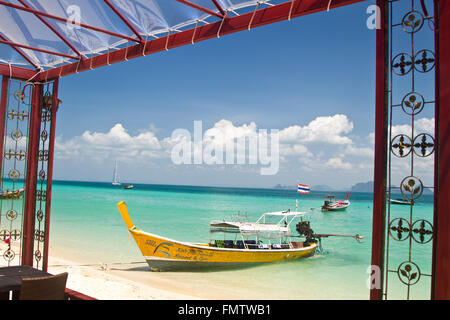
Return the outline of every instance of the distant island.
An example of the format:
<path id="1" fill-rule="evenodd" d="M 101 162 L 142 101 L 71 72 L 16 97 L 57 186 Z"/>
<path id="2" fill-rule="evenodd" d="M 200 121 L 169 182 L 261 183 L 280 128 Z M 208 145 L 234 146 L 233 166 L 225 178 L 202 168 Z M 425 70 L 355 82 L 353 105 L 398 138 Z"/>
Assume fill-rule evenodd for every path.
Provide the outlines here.
<path id="1" fill-rule="evenodd" d="M 374 189 L 374 182 L 372 181 L 368 181 L 370 182 L 362 183 L 358 183 L 351 187 L 351 192 L 365 192 L 372 193 Z"/>

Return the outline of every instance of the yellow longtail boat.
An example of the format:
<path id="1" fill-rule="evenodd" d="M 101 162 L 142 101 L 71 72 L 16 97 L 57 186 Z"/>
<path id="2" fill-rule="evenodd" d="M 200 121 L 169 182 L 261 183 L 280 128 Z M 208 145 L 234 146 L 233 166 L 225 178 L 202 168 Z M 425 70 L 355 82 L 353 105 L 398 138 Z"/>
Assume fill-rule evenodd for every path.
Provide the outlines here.
<path id="1" fill-rule="evenodd" d="M 205 268 L 241 267 L 264 263 L 291 260 L 313 256 L 318 242 L 307 237 L 305 241 L 291 241 L 290 224 L 297 218 L 302 217 L 304 213 L 287 211 L 281 212 L 265 213 L 255 222 L 227 221 L 211 223 L 210 234 L 222 233 L 226 235 L 234 235 L 235 240 L 216 240 L 206 244 L 182 242 L 147 233 L 137 228 L 130 218 L 126 204 L 122 200 L 117 206 L 128 229 L 152 271 L 172 271 Z M 278 223 L 269 223 L 265 220 L 269 217 L 275 217 Z M 263 238 L 270 243 L 261 243 Z M 256 240 L 249 240 L 249 238 L 256 238 Z"/>

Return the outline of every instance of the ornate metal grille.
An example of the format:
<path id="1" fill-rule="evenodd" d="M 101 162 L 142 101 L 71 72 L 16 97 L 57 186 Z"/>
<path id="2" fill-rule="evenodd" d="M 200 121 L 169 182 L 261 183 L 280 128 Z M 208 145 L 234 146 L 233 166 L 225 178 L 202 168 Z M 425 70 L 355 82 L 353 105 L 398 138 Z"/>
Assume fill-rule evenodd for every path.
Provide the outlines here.
<path id="1" fill-rule="evenodd" d="M 434 16 L 429 16 L 418 1 L 411 0 L 389 1 L 390 79 L 389 84 L 389 130 L 388 189 L 386 247 L 384 298 L 426 299 L 430 297 L 431 286 L 433 222 L 432 196 L 430 191 L 434 189 L 434 157 L 431 157 L 435 150 L 434 129 L 434 102 L 435 98 L 434 77 L 435 57 L 430 48 L 434 48 Z M 427 8 L 433 9 L 433 2 L 427 1 Z"/>
<path id="2" fill-rule="evenodd" d="M 0 265 L 21 265 L 21 245 L 23 225 L 24 203 L 26 184 L 27 159 L 28 151 L 28 142 L 32 95 L 32 86 L 17 80 L 9 80 L 5 120 L 5 124 L 1 180 L 1 187 L 2 193 L 0 199 L 0 240 L 9 241 L 10 245 L 6 249 L 2 250 L 2 262 Z"/>
<path id="3" fill-rule="evenodd" d="M 47 200 L 48 185 L 47 181 L 49 169 L 49 158 L 51 126 L 54 99 L 53 95 L 54 83 L 51 82 L 44 84 L 44 91 L 41 103 L 39 143 L 37 174 L 36 205 L 35 212 L 34 249 L 34 263 L 36 268 L 42 267 L 45 248 L 46 233 L 46 220 L 48 219 Z"/>

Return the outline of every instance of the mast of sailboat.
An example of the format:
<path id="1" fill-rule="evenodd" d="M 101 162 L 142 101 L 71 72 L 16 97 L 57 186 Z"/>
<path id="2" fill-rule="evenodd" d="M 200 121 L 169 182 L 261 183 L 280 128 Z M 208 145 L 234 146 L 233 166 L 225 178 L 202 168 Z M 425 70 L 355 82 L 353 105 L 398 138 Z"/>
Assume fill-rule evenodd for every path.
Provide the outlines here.
<path id="1" fill-rule="evenodd" d="M 115 167 L 113 177 L 113 183 L 111 184 L 115 185 L 119 185 L 120 183 L 118 177 L 118 165 L 116 160 L 115 163 Z"/>

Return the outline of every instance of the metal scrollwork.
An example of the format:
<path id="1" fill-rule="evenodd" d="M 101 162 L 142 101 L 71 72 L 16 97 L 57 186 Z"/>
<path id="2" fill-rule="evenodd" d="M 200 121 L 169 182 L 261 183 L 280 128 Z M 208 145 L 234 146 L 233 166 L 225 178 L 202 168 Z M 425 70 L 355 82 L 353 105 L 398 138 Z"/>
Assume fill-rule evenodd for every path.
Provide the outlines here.
<path id="1" fill-rule="evenodd" d="M 42 151 L 39 151 L 39 160 L 42 161 L 48 161 L 48 155 L 49 157 L 48 151 L 44 150 L 40 150 Z"/>
<path id="2" fill-rule="evenodd" d="M 15 141 L 20 141 L 22 139 L 23 135 L 22 131 L 18 129 L 18 130 L 13 131 L 11 134 L 11 138 Z"/>
<path id="3" fill-rule="evenodd" d="M 398 270 L 397 269 L 398 276 L 401 282 L 409 286 L 416 284 L 419 281 L 421 274 L 419 267 L 414 263 L 410 261 L 406 261 L 399 265 Z"/>
<path id="4" fill-rule="evenodd" d="M 15 180 L 19 179 L 21 175 L 19 171 L 15 169 L 13 169 L 9 171 L 8 176 L 11 179 L 15 181 Z"/>
<path id="5" fill-rule="evenodd" d="M 422 195 L 423 191 L 423 185 L 420 179 L 416 177 L 412 176 L 410 176 L 403 179 L 403 180 L 400 187 L 401 192 L 406 199 L 413 200 L 417 199 Z"/>
<path id="6" fill-rule="evenodd" d="M 412 149 L 412 144 L 413 146 L 411 139 L 407 136 L 403 134 L 399 134 L 401 135 L 398 135 L 392 139 L 391 148 L 392 153 L 397 157 L 401 158 L 409 155 Z"/>
<path id="7" fill-rule="evenodd" d="M 44 215 L 43 211 L 40 209 L 39 209 L 36 214 L 37 216 L 37 218 L 39 222 L 43 221 Z"/>
<path id="8" fill-rule="evenodd" d="M 40 181 L 44 181 L 46 177 L 46 172 L 44 170 L 40 170 L 39 175 L 39 179 Z"/>
<path id="9" fill-rule="evenodd" d="M 0 233 L 0 238 L 1 240 L 5 240 L 9 238 L 10 238 L 10 232 L 7 230 L 1 230 Z"/>
<path id="10" fill-rule="evenodd" d="M 420 157 L 427 157 L 434 153 L 435 147 L 435 143 L 434 139 L 431 135 L 423 133 L 417 136 L 413 141 L 414 151 L 415 154 Z"/>
<path id="11" fill-rule="evenodd" d="M 15 99 L 20 102 L 23 102 L 25 97 L 24 92 L 23 94 L 22 90 L 19 90 L 15 92 L 14 95 Z"/>
<path id="12" fill-rule="evenodd" d="M 433 228 L 432 224 L 428 221 L 423 219 L 415 222 L 412 227 L 412 234 L 413 238 L 416 242 L 421 244 L 425 244 L 431 241 L 433 237 Z"/>
<path id="13" fill-rule="evenodd" d="M 6 214 L 6 218 L 11 221 L 15 220 L 17 218 L 18 214 L 16 210 L 12 209 L 8 210 Z"/>
<path id="14" fill-rule="evenodd" d="M 19 230 L 13 230 L 10 234 L 11 239 L 16 240 L 22 239 L 21 238 L 21 231 Z"/>
<path id="15" fill-rule="evenodd" d="M 15 256 L 15 255 L 14 251 L 9 248 L 10 249 L 8 249 L 4 252 L 3 256 L 6 261 L 10 261 L 14 260 Z"/>
<path id="16" fill-rule="evenodd" d="M 416 92 L 413 92 L 409 93 L 403 98 L 402 103 L 402 108 L 405 113 L 409 115 L 416 115 L 420 113 L 423 109 L 425 104 L 425 101 L 422 95 Z"/>
<path id="17" fill-rule="evenodd" d="M 47 194 L 46 191 L 44 191 L 38 190 L 36 193 L 36 200 L 41 201 L 45 201 L 46 199 Z"/>
<path id="18" fill-rule="evenodd" d="M 409 54 L 405 53 L 401 53 L 394 57 L 392 64 L 392 69 L 395 74 L 402 76 L 408 74 L 411 70 L 413 66 L 413 60 L 411 56 Z"/>
<path id="19" fill-rule="evenodd" d="M 410 237 L 411 231 L 411 227 L 409 223 L 406 219 L 401 218 L 397 218 L 397 219 L 392 220 L 389 227 L 389 232 L 392 238 L 398 241 L 402 241 L 406 240 Z M 397 223 L 397 225 L 394 224 Z"/>
<path id="20" fill-rule="evenodd" d="M 422 294 L 422 286 L 430 286 L 421 280 L 420 290 L 413 286 L 422 278 L 433 277 L 422 267 L 422 261 L 426 267 L 433 258 L 429 251 L 414 251 L 419 246 L 432 242 L 436 222 L 425 220 L 433 216 L 433 210 L 428 210 L 427 197 L 422 201 L 415 201 L 422 197 L 433 175 L 424 174 L 424 168 L 433 160 L 431 155 L 436 154 L 438 141 L 430 134 L 419 131 L 420 126 L 418 121 L 423 121 L 433 113 L 435 108 L 430 106 L 437 103 L 434 87 L 437 55 L 429 49 L 430 40 L 437 36 L 434 32 L 435 12 L 428 14 L 418 0 L 410 1 L 386 1 L 385 16 L 388 22 L 386 46 L 388 58 L 385 64 L 389 72 L 385 86 L 385 100 L 389 107 L 386 111 L 390 132 L 387 178 L 387 189 L 388 199 L 386 212 L 388 223 L 384 230 L 388 234 L 386 238 L 386 259 L 384 265 L 386 269 L 384 283 L 383 296 L 386 300 L 391 297 L 390 292 L 396 291 L 396 286 L 388 285 L 391 274 L 397 274 L 400 282 L 406 286 L 406 299 L 410 299 L 413 295 L 415 299 Z M 403 199 L 393 199 L 395 192 L 399 189 Z M 397 260 L 399 255 L 407 256 L 401 264 Z M 419 263 L 412 258 L 421 255 Z M 394 130 L 401 129 L 399 133 L 393 134 Z M 426 188 L 421 179 L 428 182 Z M 424 27 L 427 23 L 430 28 Z M 399 186 L 397 178 L 401 181 Z"/>
<path id="21" fill-rule="evenodd" d="M 34 255 L 36 260 L 36 261 L 40 261 L 42 258 L 42 254 L 40 250 L 36 250 Z"/>
<path id="22" fill-rule="evenodd" d="M 405 32 L 410 33 L 414 33 L 420 30 L 422 27 L 424 23 L 424 18 L 422 14 L 420 12 L 416 11 L 411 11 L 404 16 L 402 20 L 402 27 Z"/>
<path id="23" fill-rule="evenodd" d="M 428 72 L 434 68 L 435 64 L 435 57 L 433 52 L 425 49 L 418 52 L 416 54 L 414 58 L 414 68 L 419 72 L 424 73 Z"/>
<path id="24" fill-rule="evenodd" d="M 41 134 L 41 138 L 43 142 L 44 141 L 45 142 L 48 138 L 48 132 L 45 130 L 43 130 Z"/>
<path id="25" fill-rule="evenodd" d="M 44 242 L 45 238 L 45 236 L 44 232 L 39 230 L 35 230 L 35 237 L 34 237 L 36 241 L 40 242 Z"/>

